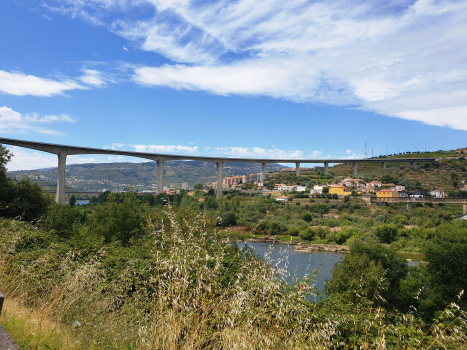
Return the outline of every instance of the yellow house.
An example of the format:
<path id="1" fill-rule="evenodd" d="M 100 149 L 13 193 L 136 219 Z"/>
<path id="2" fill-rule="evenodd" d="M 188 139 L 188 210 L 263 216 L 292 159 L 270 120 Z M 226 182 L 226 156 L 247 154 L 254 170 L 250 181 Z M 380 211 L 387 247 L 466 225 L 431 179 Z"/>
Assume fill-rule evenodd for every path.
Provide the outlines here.
<path id="1" fill-rule="evenodd" d="M 350 193 L 346 187 L 344 186 L 338 185 L 334 185 L 329 187 L 329 192 L 330 194 L 334 194 L 334 193 L 340 196 L 343 195 L 347 194 L 345 193 Z"/>
<path id="2" fill-rule="evenodd" d="M 376 192 L 377 198 L 383 198 L 384 201 L 384 198 L 392 198 L 399 197 L 399 196 L 398 192 L 393 190 L 388 189 L 384 189 Z"/>

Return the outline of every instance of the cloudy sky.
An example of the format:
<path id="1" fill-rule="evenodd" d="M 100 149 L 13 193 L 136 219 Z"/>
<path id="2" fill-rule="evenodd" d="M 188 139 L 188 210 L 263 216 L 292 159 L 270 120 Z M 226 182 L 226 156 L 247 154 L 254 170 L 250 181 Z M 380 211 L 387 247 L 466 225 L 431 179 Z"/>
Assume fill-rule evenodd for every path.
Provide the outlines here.
<path id="1" fill-rule="evenodd" d="M 363 157 L 365 141 L 368 155 L 410 151 L 449 149 L 467 146 L 467 1 L 398 0 L 390 1 L 221 0 L 217 1 L 185 0 L 2 0 L 0 7 L 0 136 L 11 138 L 72 145 L 177 154 L 281 158 Z M 55 165 L 57 157 L 13 147 L 15 155 L 9 170 L 26 169 Z M 79 157 L 69 157 L 69 163 L 125 161 L 129 158 L 101 156 Z"/>

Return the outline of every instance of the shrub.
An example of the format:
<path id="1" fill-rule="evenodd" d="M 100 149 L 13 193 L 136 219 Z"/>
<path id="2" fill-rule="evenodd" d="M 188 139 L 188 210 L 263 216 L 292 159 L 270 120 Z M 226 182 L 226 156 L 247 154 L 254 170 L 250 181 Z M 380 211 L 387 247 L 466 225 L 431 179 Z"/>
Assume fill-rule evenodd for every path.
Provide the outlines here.
<path id="1" fill-rule="evenodd" d="M 377 225 L 375 233 L 378 238 L 379 238 L 381 242 L 389 244 L 393 242 L 397 238 L 398 234 L 398 229 L 396 225 L 392 224 L 386 224 L 378 226 Z"/>
<path id="2" fill-rule="evenodd" d="M 108 195 L 106 202 L 98 206 L 90 216 L 88 224 L 88 230 L 97 235 L 104 237 L 105 242 L 119 241 L 125 244 L 129 242 L 132 237 L 140 237 L 146 232 L 146 219 L 144 210 L 136 199 L 135 194 L 131 193 L 123 196 L 123 200 L 117 202 L 117 196 L 113 194 Z"/>
<path id="3" fill-rule="evenodd" d="M 313 217 L 311 213 L 307 212 L 303 215 L 303 220 L 307 222 L 311 222 L 313 219 Z"/>
<path id="4" fill-rule="evenodd" d="M 230 212 L 229 213 L 225 213 L 222 217 L 221 226 L 225 227 L 234 226 L 237 224 L 237 218 L 235 214 L 236 213 Z"/>

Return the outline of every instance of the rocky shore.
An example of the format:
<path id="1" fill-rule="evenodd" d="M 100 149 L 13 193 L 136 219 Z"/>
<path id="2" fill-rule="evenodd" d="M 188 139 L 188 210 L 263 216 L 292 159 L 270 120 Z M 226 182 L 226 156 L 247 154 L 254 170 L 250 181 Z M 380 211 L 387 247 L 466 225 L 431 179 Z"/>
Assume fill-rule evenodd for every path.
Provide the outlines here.
<path id="1" fill-rule="evenodd" d="M 265 237 L 260 237 L 248 239 L 247 241 L 254 242 L 278 243 L 283 244 L 293 245 L 295 249 L 293 250 L 297 252 L 302 252 L 311 253 L 317 251 L 325 251 L 330 252 L 345 253 L 350 251 L 350 248 L 346 246 L 329 244 L 319 244 L 303 243 L 296 241 L 285 241 L 276 239 L 274 236 L 263 236 Z"/>

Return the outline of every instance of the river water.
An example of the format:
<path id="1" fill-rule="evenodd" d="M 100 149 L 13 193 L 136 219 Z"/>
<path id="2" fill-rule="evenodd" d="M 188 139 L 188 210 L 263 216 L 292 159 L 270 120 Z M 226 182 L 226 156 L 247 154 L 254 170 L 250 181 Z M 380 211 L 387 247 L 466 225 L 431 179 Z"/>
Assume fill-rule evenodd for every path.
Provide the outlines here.
<path id="1" fill-rule="evenodd" d="M 345 254 L 332 252 L 320 251 L 310 253 L 298 252 L 294 252 L 294 246 L 285 244 L 277 243 L 253 242 L 247 242 L 248 246 L 253 247 L 258 255 L 264 257 L 267 252 L 273 264 L 278 263 L 278 268 L 284 268 L 288 271 L 284 279 L 288 282 L 291 282 L 295 276 L 302 279 L 307 273 L 311 275 L 314 269 L 319 269 L 315 282 L 318 292 L 323 291 L 325 279 L 331 279 L 334 264 L 343 258 Z M 412 261 L 408 264 L 414 266 L 420 262 L 413 260 L 416 258 L 411 255 Z M 239 243 L 240 247 L 243 244 Z"/>

